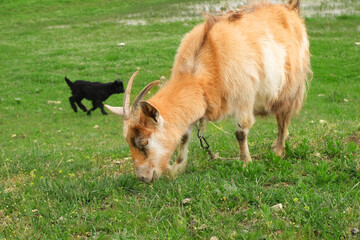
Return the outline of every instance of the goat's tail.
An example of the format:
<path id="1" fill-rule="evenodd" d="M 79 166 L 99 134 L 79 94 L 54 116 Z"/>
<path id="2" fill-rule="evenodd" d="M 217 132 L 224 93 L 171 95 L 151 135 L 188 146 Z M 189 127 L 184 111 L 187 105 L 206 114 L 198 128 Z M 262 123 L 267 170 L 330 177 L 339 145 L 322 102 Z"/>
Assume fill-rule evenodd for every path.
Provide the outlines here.
<path id="1" fill-rule="evenodd" d="M 298 11 L 299 13 L 300 11 L 300 0 L 289 0 L 289 7 L 291 10 L 295 10 L 294 9 Z"/>
<path id="2" fill-rule="evenodd" d="M 69 87 L 72 88 L 73 84 L 73 82 L 72 82 L 66 77 L 65 76 L 65 80 Z"/>

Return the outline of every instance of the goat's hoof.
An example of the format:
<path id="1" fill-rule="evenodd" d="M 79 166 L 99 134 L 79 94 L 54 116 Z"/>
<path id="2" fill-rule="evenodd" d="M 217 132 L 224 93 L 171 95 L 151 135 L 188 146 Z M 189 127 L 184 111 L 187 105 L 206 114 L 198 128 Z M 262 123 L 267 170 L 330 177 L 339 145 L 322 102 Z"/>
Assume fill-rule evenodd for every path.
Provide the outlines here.
<path id="1" fill-rule="evenodd" d="M 279 157 L 284 157 L 285 153 L 284 155 L 284 149 L 282 148 L 283 149 L 275 148 L 274 149 L 275 155 Z"/>
<path id="2" fill-rule="evenodd" d="M 241 158 L 241 159 L 243 162 L 243 168 L 247 168 L 249 163 L 253 161 L 252 160 L 251 157 L 246 157 L 248 158 L 243 159 L 245 158 Z"/>
<path id="3" fill-rule="evenodd" d="M 249 163 L 250 162 L 244 162 L 242 167 L 245 168 L 247 168 Z"/>

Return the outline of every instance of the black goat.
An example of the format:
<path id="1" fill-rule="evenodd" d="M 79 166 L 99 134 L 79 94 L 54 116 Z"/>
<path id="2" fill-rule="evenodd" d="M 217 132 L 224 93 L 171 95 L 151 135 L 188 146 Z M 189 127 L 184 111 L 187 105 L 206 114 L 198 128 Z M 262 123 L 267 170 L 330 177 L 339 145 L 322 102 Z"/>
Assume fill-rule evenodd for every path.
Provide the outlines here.
<path id="1" fill-rule="evenodd" d="M 104 110 L 103 102 L 110 96 L 114 94 L 124 93 L 123 83 L 119 79 L 109 83 L 91 82 L 82 80 L 78 80 L 72 83 L 66 76 L 65 81 L 69 86 L 72 92 L 72 96 L 69 99 L 71 106 L 76 113 L 77 109 L 75 103 L 85 112 L 89 115 L 98 107 L 100 108 L 103 115 L 108 114 Z M 93 108 L 89 110 L 80 102 L 85 98 L 92 101 Z"/>

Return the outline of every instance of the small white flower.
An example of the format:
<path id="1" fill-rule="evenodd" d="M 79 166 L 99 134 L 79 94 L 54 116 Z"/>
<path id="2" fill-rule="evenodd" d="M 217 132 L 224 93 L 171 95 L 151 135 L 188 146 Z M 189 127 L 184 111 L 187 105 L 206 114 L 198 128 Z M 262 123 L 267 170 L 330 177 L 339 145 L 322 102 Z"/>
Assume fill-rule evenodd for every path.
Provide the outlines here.
<path id="1" fill-rule="evenodd" d="M 277 212 L 283 209 L 283 205 L 280 203 L 281 204 L 277 204 L 271 207 L 273 210 Z"/>

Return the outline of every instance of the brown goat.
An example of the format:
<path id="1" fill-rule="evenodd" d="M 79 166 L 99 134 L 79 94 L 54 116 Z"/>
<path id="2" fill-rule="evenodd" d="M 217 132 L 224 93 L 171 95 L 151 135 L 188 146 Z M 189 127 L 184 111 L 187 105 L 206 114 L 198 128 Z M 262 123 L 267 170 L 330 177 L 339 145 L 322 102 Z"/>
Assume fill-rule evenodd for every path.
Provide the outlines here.
<path id="1" fill-rule="evenodd" d="M 235 116 L 237 123 L 236 137 L 240 148 L 240 157 L 246 166 L 251 159 L 247 143 L 248 133 L 255 121 L 255 115 L 275 114 L 278 125 L 278 136 L 274 144 L 275 153 L 279 156 L 283 155 L 291 114 L 298 114 L 301 109 L 307 85 L 311 76 L 309 44 L 304 21 L 298 14 L 299 1 L 290 1 L 289 5 L 282 4 L 278 5 L 263 2 L 247 5 L 235 11 L 231 11 L 219 16 L 207 16 L 206 22 L 197 26 L 185 36 L 178 50 L 170 79 L 156 94 L 146 101 L 142 100 L 151 87 L 159 83 L 158 81 L 150 84 L 138 95 L 130 111 L 129 96 L 135 73 L 129 81 L 124 99 L 124 108 L 107 107 L 113 112 L 124 116 L 124 135 L 129 145 L 137 177 L 144 182 L 150 182 L 157 178 L 166 170 L 175 174 L 184 170 L 187 162 L 188 146 L 192 128 L 199 119 L 213 121 L 229 116 Z M 180 144 L 179 154 L 174 165 L 170 166 L 169 161 L 178 144 Z"/>

